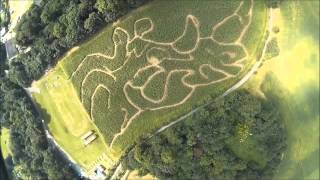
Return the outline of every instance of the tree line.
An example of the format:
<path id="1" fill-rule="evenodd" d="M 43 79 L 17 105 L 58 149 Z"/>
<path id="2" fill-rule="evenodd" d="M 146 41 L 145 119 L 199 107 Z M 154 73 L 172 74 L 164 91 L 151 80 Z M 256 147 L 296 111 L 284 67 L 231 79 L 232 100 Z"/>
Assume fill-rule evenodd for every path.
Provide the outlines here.
<path id="1" fill-rule="evenodd" d="M 17 58 L 12 61 L 9 66 L 9 76 L 12 81 L 17 83 L 22 86 L 29 86 L 33 80 L 39 79 L 44 73 L 47 68 L 55 64 L 57 59 L 68 49 L 83 40 L 89 35 L 97 31 L 101 26 L 112 22 L 130 11 L 130 10 L 139 6 L 146 2 L 148 0 L 61 0 L 42 0 L 39 5 L 33 4 L 29 10 L 25 13 L 15 28 L 16 35 L 15 40 L 18 46 L 24 49 L 31 47 L 31 51 L 19 54 Z"/>
<path id="2" fill-rule="evenodd" d="M 239 91 L 231 94 L 222 99 L 214 102 L 198 111 L 181 123 L 157 135 L 146 141 L 141 140 L 128 155 L 123 162 L 124 167 L 132 170 L 136 168 L 141 176 L 149 173 L 160 179 L 245 179 L 271 179 L 281 160 L 281 155 L 286 148 L 286 137 L 284 128 L 278 110 L 271 102 L 258 99 L 245 91 Z M 247 157 L 237 153 L 240 148 L 250 155 Z M 253 155 L 262 157 L 254 159 Z"/>
<path id="3" fill-rule="evenodd" d="M 0 77 L 0 126 L 10 129 L 10 146 L 13 156 L 11 157 L 14 164 L 14 170 L 20 178 L 25 179 L 75 179 L 78 177 L 73 170 L 68 166 L 68 162 L 63 158 L 58 149 L 48 142 L 40 117 L 37 113 L 31 101 L 23 88 L 13 83 L 4 77 Z M 10 174 L 14 174 L 12 171 Z"/>

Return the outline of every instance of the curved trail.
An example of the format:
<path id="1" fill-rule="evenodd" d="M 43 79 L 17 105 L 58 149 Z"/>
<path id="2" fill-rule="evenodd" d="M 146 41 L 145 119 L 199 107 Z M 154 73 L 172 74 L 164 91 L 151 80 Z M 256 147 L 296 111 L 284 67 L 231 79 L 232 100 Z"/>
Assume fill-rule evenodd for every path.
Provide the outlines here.
<path id="1" fill-rule="evenodd" d="M 271 40 L 271 37 L 270 34 L 265 42 L 263 49 L 262 54 L 260 58 L 253 66 L 247 74 L 239 81 L 234 85 L 227 90 L 220 96 L 217 98 L 220 98 L 226 96 L 232 92 L 236 90 L 240 87 L 246 82 L 247 82 L 254 73 L 259 67 L 263 61 L 263 58 L 265 54 L 267 47 L 268 42 Z M 210 103 L 211 102 L 207 103 L 198 107 L 186 114 L 174 121 L 162 127 L 158 130 L 152 135 L 147 138 L 146 140 L 149 139 L 155 135 L 176 124 L 186 119 L 186 117 L 187 117 L 193 114 L 199 110 L 200 109 L 210 104 Z M 272 13 L 272 9 L 270 8 L 268 12 L 268 25 L 267 29 L 270 33 L 272 30 L 273 22 Z"/>
<path id="2" fill-rule="evenodd" d="M 268 41 L 269 43 L 272 38 L 270 34 L 269 35 L 265 41 L 261 56 L 260 56 L 258 61 L 254 64 L 247 74 L 239 81 L 231 87 L 224 92 L 221 96 L 217 97 L 217 99 L 222 97 L 226 96 L 232 92 L 236 90 L 240 87 L 246 82 L 247 82 L 254 73 L 259 67 L 263 61 L 263 58 L 266 52 Z M 184 120 L 189 116 L 193 114 L 202 108 L 206 106 L 212 102 L 208 102 L 210 103 L 206 103 L 194 109 L 188 113 L 182 116 L 176 120 L 164 126 L 159 129 L 154 133 L 145 139 L 143 140 L 145 141 L 149 140 L 149 139 L 158 134 L 169 128 L 174 125 Z M 273 22 L 272 12 L 272 8 L 270 8 L 267 13 L 268 19 L 267 31 L 272 32 Z M 133 150 L 135 148 L 132 148 L 129 152 Z"/>
<path id="3" fill-rule="evenodd" d="M 181 51 L 174 46 L 174 43 L 185 35 L 188 21 L 193 22 L 197 30 L 199 30 L 199 23 L 193 15 L 188 15 L 186 19 L 186 26 L 182 35 L 172 42 L 157 42 L 144 38 L 145 33 L 153 32 L 153 24 L 151 19 L 145 18 L 140 20 L 150 20 L 151 28 L 141 34 L 135 32 L 135 36 L 131 39 L 129 35 L 125 41 L 130 42 L 125 45 L 125 60 L 121 66 L 115 69 L 109 69 L 105 67 L 101 69 L 97 68 L 92 69 L 85 75 L 83 80 L 81 83 L 81 101 L 83 101 L 82 95 L 84 95 L 83 90 L 84 84 L 92 72 L 97 72 L 102 73 L 117 81 L 115 74 L 122 70 L 123 67 L 129 63 L 129 59 L 128 56 L 134 55 L 139 58 L 144 53 L 148 54 L 151 48 L 146 47 L 139 53 L 136 49 L 130 50 L 128 45 L 136 39 L 138 38 L 151 44 L 159 46 L 159 49 L 167 50 L 166 46 L 170 47 L 180 54 L 190 54 L 197 50 L 200 41 L 210 40 L 221 46 L 233 45 L 239 47 L 244 50 L 245 56 L 238 59 L 235 58 L 233 52 L 226 52 L 232 59 L 237 59 L 231 63 L 223 63 L 223 66 L 239 67 L 241 72 L 243 69 L 243 62 L 250 56 L 246 48 L 241 42 L 242 39 L 251 23 L 253 3 L 247 15 L 249 19 L 248 23 L 245 24 L 238 38 L 233 42 L 219 42 L 212 36 L 202 37 L 198 36 L 197 40 L 194 47 L 188 51 Z M 160 100 L 149 97 L 144 93 L 145 88 L 149 82 L 157 73 L 150 77 L 141 87 L 132 85 L 132 81 L 127 81 L 123 87 L 124 95 L 130 103 L 137 111 L 134 115 L 130 117 L 127 109 L 121 106 L 121 111 L 125 114 L 124 119 L 119 132 L 114 137 L 110 145 L 111 147 L 114 141 L 121 135 L 122 135 L 134 119 L 144 111 L 141 108 L 131 100 L 125 88 L 128 87 L 140 89 L 142 96 L 149 102 L 161 104 L 162 101 L 167 98 L 167 86 L 171 74 L 178 72 L 188 72 L 180 81 L 187 87 L 192 88 L 192 92 L 181 101 L 174 104 L 164 105 L 154 108 L 148 108 L 151 110 L 155 110 L 163 108 L 172 107 L 182 104 L 191 97 L 195 89 L 198 87 L 214 84 L 236 76 L 237 74 L 231 74 L 221 69 L 216 68 L 210 64 L 202 64 L 198 70 L 202 77 L 208 79 L 208 76 L 203 72 L 202 68 L 207 67 L 212 70 L 223 74 L 226 76 L 219 79 L 211 80 L 211 82 L 205 83 L 191 84 L 185 81 L 185 78 L 189 76 L 193 70 L 185 69 L 179 69 L 171 70 L 168 74 L 165 86 L 166 86 L 163 96 Z M 265 42 L 261 57 L 244 76 L 241 80 L 228 89 L 220 96 L 218 98 L 225 96 L 237 89 L 247 81 L 248 81 L 261 64 L 265 53 L 267 44 L 270 40 L 270 35 Z M 90 61 L 90 57 L 101 57 L 111 61 L 117 58 L 116 49 L 124 45 L 122 40 L 116 39 L 115 41 L 115 47 L 113 55 L 108 55 L 100 53 L 95 53 L 87 55 L 71 75 L 70 80 L 80 72 L 85 63 Z M 145 140 L 149 139 L 155 135 L 176 124 L 184 120 L 189 116 L 196 112 L 200 109 L 209 104 L 208 102 L 196 108 L 167 125 L 163 126 Z M 161 59 L 151 59 L 155 57 L 149 56 L 150 64 L 138 70 L 134 76 L 135 77 L 139 76 L 139 73 L 150 67 L 160 67 L 158 73 L 167 71 L 160 66 Z M 98 84 L 90 98 L 91 101 L 90 114 L 93 121 L 94 119 L 92 111 L 94 106 L 94 98 L 98 90 L 101 89 L 107 90 L 111 95 L 111 90 L 106 86 L 102 84 Z M 237 13 L 243 4 L 241 3 L 234 13 L 226 17 L 219 23 L 213 27 L 213 35 L 216 29 L 223 25 L 225 21 L 235 16 L 241 18 Z M 194 60 L 192 56 L 180 59 L 169 55 L 166 59 L 170 61 L 177 61 L 186 62 Z M 268 25 L 268 30 L 272 31 L 272 14 L 270 9 L 268 13 L 269 14 Z M 115 34 L 127 33 L 124 29 L 116 28 Z M 110 108 L 111 100 L 108 99 L 108 108 Z M 135 25 L 140 22 L 139 19 L 135 24 Z"/>
<path id="4" fill-rule="evenodd" d="M 68 79 L 81 78 L 80 89 L 80 98 L 82 103 L 88 102 L 87 107 L 92 120 L 96 120 L 94 113 L 95 96 L 101 87 L 109 96 L 107 101 L 108 109 L 105 119 L 116 119 L 115 114 L 123 115 L 122 123 L 120 128 L 115 128 L 114 132 L 110 132 L 113 137 L 110 143 L 111 148 L 114 143 L 127 129 L 134 120 L 142 113 L 148 110 L 153 111 L 168 108 L 172 108 L 183 104 L 192 97 L 195 91 L 199 88 L 220 83 L 229 79 L 234 78 L 244 69 L 245 61 L 250 58 L 247 47 L 241 42 L 248 29 L 251 24 L 252 20 L 254 1 L 246 2 L 242 0 L 234 11 L 212 27 L 212 32 L 207 35 L 201 35 L 200 30 L 200 23 L 196 17 L 189 13 L 185 19 L 185 25 L 182 34 L 171 42 L 154 41 L 145 37 L 146 34 L 153 32 L 154 28 L 153 21 L 148 17 L 137 20 L 134 24 L 134 37 L 130 36 L 127 30 L 120 27 L 115 28 L 113 34 L 114 50 L 112 54 L 105 54 L 98 52 L 87 55 L 77 67 Z M 216 32 L 234 16 L 240 21 L 242 28 L 237 37 L 229 42 L 224 42 L 216 37 Z M 155 98 L 148 96 L 147 89 L 152 82 L 159 77 L 164 77 L 164 88 L 161 97 Z M 142 74 L 154 68 L 158 69 L 145 80 L 142 85 L 134 85 L 134 81 L 139 79 L 139 74 Z M 193 45 L 186 48 L 180 47 L 179 43 L 186 40 L 187 36 L 191 31 L 194 39 Z M 178 87 L 184 88 L 187 92 L 174 101 L 170 101 L 179 89 Z M 96 75 L 105 77 L 87 87 L 86 82 Z M 251 6 L 244 14 L 240 14 L 240 10 L 247 5 Z M 176 77 L 180 77 L 179 81 L 177 86 L 172 86 L 172 82 Z M 120 76 L 130 73 L 129 79 L 124 80 Z M 138 60 L 145 63 L 133 66 L 133 62 Z M 146 25 L 149 28 L 142 30 L 138 28 L 142 25 Z M 122 102 L 121 111 L 116 106 L 118 102 Z M 215 78 L 211 77 L 209 73 L 214 73 L 218 74 Z M 227 56 L 227 62 L 223 61 L 223 56 Z M 102 62 L 91 66 L 94 61 Z M 116 103 L 114 97 L 121 97 Z M 128 66 L 132 67 L 130 72 L 127 71 Z M 207 60 L 201 57 L 206 54 Z M 238 54 L 235 53 L 236 50 L 241 52 Z M 243 23 L 243 18 L 248 21 Z M 204 52 L 198 52 L 202 50 L 204 47 Z M 129 92 L 136 93 L 136 96 Z M 197 78 L 197 82 L 192 80 Z M 89 89 L 94 86 L 94 90 Z M 223 50 L 217 50 L 218 47 Z M 135 46 L 139 44 L 143 46 Z M 111 80 L 103 80 L 106 78 Z"/>

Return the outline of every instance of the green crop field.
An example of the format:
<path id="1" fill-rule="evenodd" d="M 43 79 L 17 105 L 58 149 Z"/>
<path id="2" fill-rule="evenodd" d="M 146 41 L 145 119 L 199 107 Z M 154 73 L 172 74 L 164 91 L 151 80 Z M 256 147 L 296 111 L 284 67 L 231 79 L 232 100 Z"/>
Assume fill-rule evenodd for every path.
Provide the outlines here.
<path id="1" fill-rule="evenodd" d="M 113 151 L 121 154 L 140 138 L 150 134 L 205 102 L 210 98 L 214 98 L 220 95 L 243 77 L 256 60 L 262 48 L 266 32 L 267 10 L 263 1 L 165 1 L 155 0 L 125 16 L 113 24 L 104 28 L 93 37 L 67 54 L 51 72 L 33 85 L 41 93 L 34 93 L 35 100 L 50 117 L 49 129 L 55 137 L 70 138 L 82 134 L 70 129 L 90 129 L 79 125 L 94 126 L 103 137 L 105 144 Z M 60 88 L 54 86 L 46 87 L 45 83 L 54 84 L 59 83 Z M 72 153 L 73 149 L 65 144 L 64 148 Z M 58 73 L 60 78 L 49 78 Z M 61 104 L 65 104 L 62 110 L 58 109 Z M 59 138 L 57 143 L 63 143 Z M 78 114 L 67 115 L 73 112 Z"/>

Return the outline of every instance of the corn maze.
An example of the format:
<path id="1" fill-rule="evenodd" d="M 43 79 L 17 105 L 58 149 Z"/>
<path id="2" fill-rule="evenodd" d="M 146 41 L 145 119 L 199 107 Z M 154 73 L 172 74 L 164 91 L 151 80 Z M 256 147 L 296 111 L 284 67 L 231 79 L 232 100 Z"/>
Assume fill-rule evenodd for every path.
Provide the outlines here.
<path id="1" fill-rule="evenodd" d="M 135 20 L 132 33 L 121 27 L 115 27 L 112 35 L 113 47 L 113 53 L 97 52 L 87 54 L 76 67 L 74 71 L 70 74 L 69 78 L 78 92 L 78 96 L 91 118 L 104 136 L 106 142 L 111 147 L 142 114 L 166 109 L 172 110 L 188 102 L 199 89 L 208 87 L 212 88 L 219 87 L 225 81 L 238 78 L 239 74 L 245 70 L 250 54 L 243 42 L 252 20 L 254 1 L 239 1 L 237 7 L 212 27 L 209 33 L 205 34 L 201 32 L 201 27 L 205 22 L 200 22 L 194 14 L 186 14 L 184 29 L 173 41 L 168 42 L 151 39 L 149 35 L 155 32 L 155 25 L 153 19 L 149 17 L 145 17 Z M 148 123 L 153 123 L 151 118 Z"/>

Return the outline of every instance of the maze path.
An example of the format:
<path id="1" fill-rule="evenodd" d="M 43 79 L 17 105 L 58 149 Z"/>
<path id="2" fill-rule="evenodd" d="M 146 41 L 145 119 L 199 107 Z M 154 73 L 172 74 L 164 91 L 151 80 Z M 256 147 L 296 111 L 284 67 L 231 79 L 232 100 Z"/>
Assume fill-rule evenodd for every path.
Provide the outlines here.
<path id="1" fill-rule="evenodd" d="M 184 104 L 193 94 L 198 88 L 216 84 L 236 77 L 244 68 L 245 62 L 249 57 L 248 50 L 242 42 L 243 38 L 251 24 L 254 2 L 252 1 L 241 1 L 233 13 L 227 16 L 212 28 L 212 33 L 207 36 L 200 36 L 200 23 L 196 17 L 190 14 L 186 16 L 185 25 L 184 29 L 181 35 L 171 42 L 160 42 L 145 38 L 148 33 L 152 33 L 154 29 L 153 21 L 148 17 L 137 20 L 134 24 L 134 36 L 130 37 L 129 33 L 124 29 L 119 27 L 115 28 L 113 35 L 114 51 L 112 55 L 105 54 L 97 52 L 86 56 L 71 75 L 70 79 L 77 82 L 80 78 L 80 96 L 81 100 L 85 105 L 86 109 L 90 111 L 91 118 L 94 122 L 97 119 L 94 113 L 96 100 L 101 101 L 101 99 L 95 98 L 97 93 L 100 89 L 105 91 L 108 95 L 108 99 L 106 99 L 107 107 L 105 115 L 106 121 L 112 121 L 112 123 L 117 123 L 122 122 L 117 127 L 108 130 L 110 134 L 114 134 L 110 143 L 111 147 L 119 136 L 121 136 L 132 122 L 142 113 L 147 110 L 155 111 L 166 108 L 172 108 Z M 216 39 L 216 32 L 232 19 L 236 18 L 242 26 L 241 33 L 231 42 L 224 42 Z M 164 88 L 158 88 L 163 90 L 160 98 L 151 97 L 146 91 L 149 85 L 154 82 L 156 78 L 165 79 Z M 134 82 L 152 69 L 152 73 L 143 82 L 138 85 Z M 183 97 L 174 97 L 181 91 L 181 87 L 186 91 Z M 97 80 L 93 79 L 94 75 L 105 78 Z M 245 5 L 249 5 L 249 9 L 245 9 Z M 176 82 L 173 85 L 171 81 Z M 117 106 L 121 103 L 121 107 Z"/>

